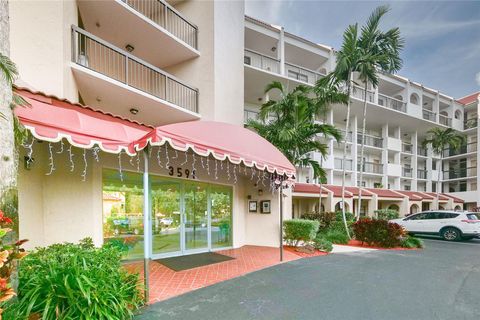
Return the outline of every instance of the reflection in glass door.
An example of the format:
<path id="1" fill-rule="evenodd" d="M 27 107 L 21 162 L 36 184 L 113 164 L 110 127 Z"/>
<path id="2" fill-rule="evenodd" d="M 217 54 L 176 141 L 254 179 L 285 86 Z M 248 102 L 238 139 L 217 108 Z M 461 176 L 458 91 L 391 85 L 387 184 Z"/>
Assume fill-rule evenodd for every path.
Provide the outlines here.
<path id="1" fill-rule="evenodd" d="M 184 207 L 185 213 L 184 218 L 185 250 L 199 250 L 208 248 L 208 203 L 207 199 L 208 195 L 207 190 L 207 184 L 195 182 L 185 182 L 184 193 Z"/>
<path id="2" fill-rule="evenodd" d="M 152 215 L 152 254 L 161 254 L 181 251 L 181 184 L 180 182 L 157 177 L 152 177 L 151 189 Z"/>
<path id="3" fill-rule="evenodd" d="M 219 248 L 232 246 L 232 188 L 227 186 L 212 185 L 210 189 L 211 213 L 211 248 Z"/>

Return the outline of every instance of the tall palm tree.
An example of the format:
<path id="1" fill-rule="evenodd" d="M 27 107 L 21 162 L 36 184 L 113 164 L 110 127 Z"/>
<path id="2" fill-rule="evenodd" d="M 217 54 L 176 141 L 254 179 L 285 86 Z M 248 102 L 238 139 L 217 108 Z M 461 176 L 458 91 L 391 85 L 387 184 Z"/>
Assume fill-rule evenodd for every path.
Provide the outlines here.
<path id="1" fill-rule="evenodd" d="M 377 88 L 379 80 L 378 72 L 394 73 L 401 69 L 402 63 L 400 56 L 400 52 L 404 46 L 404 41 L 400 34 L 399 28 L 392 28 L 385 32 L 381 31 L 379 27 L 381 19 L 389 10 L 389 6 L 378 6 L 371 14 L 366 23 L 361 29 L 361 34 L 358 43 L 358 49 L 360 53 L 361 59 L 359 59 L 357 68 L 359 75 L 359 80 L 364 84 L 363 93 L 363 106 L 362 133 L 360 157 L 359 196 L 358 203 L 357 218 L 359 218 L 362 205 L 362 193 L 363 171 L 364 151 L 366 128 L 367 100 L 369 83 Z"/>
<path id="2" fill-rule="evenodd" d="M 279 82 L 273 82 L 265 88 L 265 93 L 269 93 L 273 91 L 278 92 L 280 98 L 276 100 L 271 100 L 263 104 L 260 110 L 259 116 L 259 120 L 248 120 L 247 127 L 254 129 L 260 135 L 269 141 L 279 149 L 289 160 L 293 164 L 298 167 L 312 167 L 314 178 L 325 178 L 325 172 L 318 162 L 310 157 L 311 152 L 319 152 L 324 158 L 328 152 L 327 145 L 318 140 L 318 136 L 328 138 L 341 139 L 341 132 L 331 125 L 315 123 L 315 117 L 323 105 L 328 104 L 312 96 L 312 89 L 301 85 L 295 88 L 290 92 Z M 341 92 L 329 94 L 330 99 L 345 99 Z"/>
<path id="3" fill-rule="evenodd" d="M 438 169 L 438 173 L 436 190 L 436 194 L 437 210 L 439 207 L 439 198 L 441 189 L 440 182 L 442 173 L 444 153 L 444 149 L 448 148 L 454 151 L 458 150 L 465 142 L 465 136 L 457 132 L 451 128 L 444 129 L 438 128 L 433 128 L 427 131 L 429 138 L 424 139 L 422 143 L 423 148 L 430 145 L 434 153 L 440 155 L 440 165 Z"/>

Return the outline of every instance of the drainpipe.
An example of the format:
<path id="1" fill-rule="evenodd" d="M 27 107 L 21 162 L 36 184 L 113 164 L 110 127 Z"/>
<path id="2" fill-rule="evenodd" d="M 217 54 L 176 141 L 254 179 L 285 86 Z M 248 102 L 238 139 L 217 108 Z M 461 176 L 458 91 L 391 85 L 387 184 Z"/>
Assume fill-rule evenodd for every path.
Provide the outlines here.
<path id="1" fill-rule="evenodd" d="M 144 299 L 147 304 L 149 300 L 149 273 L 150 251 L 150 230 L 151 232 L 150 223 L 150 192 L 148 152 L 146 147 L 143 152 L 144 163 L 143 184 L 144 196 L 143 211 L 144 219 L 143 217 L 144 231 Z"/>

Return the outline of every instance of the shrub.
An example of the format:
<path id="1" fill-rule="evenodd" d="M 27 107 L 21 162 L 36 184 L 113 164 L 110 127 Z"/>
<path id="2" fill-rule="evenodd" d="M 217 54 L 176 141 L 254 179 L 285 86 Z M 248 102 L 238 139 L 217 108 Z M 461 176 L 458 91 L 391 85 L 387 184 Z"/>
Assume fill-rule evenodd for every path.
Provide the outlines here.
<path id="1" fill-rule="evenodd" d="M 322 228 L 329 227 L 331 223 L 335 221 L 336 219 L 336 213 L 334 212 L 324 212 L 320 213 L 314 212 L 312 213 L 306 213 L 302 215 L 302 219 L 312 220 L 317 221 L 319 221 L 321 229 Z"/>
<path id="2" fill-rule="evenodd" d="M 95 248 L 91 239 L 86 238 L 76 245 L 71 243 L 55 244 L 45 248 L 38 248 L 23 259 L 19 265 L 18 301 L 12 308 L 13 319 L 41 318 L 46 319 L 122 319 L 131 318 L 134 310 L 140 306 L 142 297 L 138 287 L 138 275 L 129 273 L 122 268 L 120 261 L 122 253 L 117 247 L 108 244 L 100 248 Z"/>
<path id="3" fill-rule="evenodd" d="M 403 238 L 401 242 L 401 246 L 405 248 L 423 248 L 424 246 L 424 242 L 420 239 L 410 236 Z"/>
<path id="4" fill-rule="evenodd" d="M 321 233 L 319 233 L 319 237 L 320 236 L 332 243 L 337 244 L 347 244 L 349 240 L 349 239 L 344 229 L 343 230 L 329 229 Z"/>
<path id="5" fill-rule="evenodd" d="M 345 212 L 346 220 L 349 221 L 355 221 L 355 217 L 353 213 L 349 212 Z M 336 214 L 336 221 L 343 221 L 343 216 L 342 211 L 337 211 Z"/>
<path id="6" fill-rule="evenodd" d="M 378 220 L 390 220 L 399 218 L 399 214 L 397 210 L 389 209 L 381 209 L 379 210 L 375 210 L 374 212 Z"/>
<path id="7" fill-rule="evenodd" d="M 317 236 L 313 241 L 313 246 L 318 250 L 326 252 L 331 252 L 333 248 L 332 242 L 329 241 L 322 236 L 321 235 L 317 235 Z"/>
<path id="8" fill-rule="evenodd" d="M 358 221 L 353 224 L 353 231 L 356 239 L 371 245 L 376 245 L 388 248 L 399 246 L 401 245 L 401 237 L 407 234 L 401 225 L 383 220 L 371 219 L 367 218 Z"/>
<path id="9" fill-rule="evenodd" d="M 311 241 L 315 238 L 317 231 L 319 227 L 319 222 L 310 220 L 298 219 L 294 219 L 290 220 L 284 221 L 284 238 L 287 242 L 287 244 L 291 245 L 298 246 L 300 241 L 307 242 Z"/>

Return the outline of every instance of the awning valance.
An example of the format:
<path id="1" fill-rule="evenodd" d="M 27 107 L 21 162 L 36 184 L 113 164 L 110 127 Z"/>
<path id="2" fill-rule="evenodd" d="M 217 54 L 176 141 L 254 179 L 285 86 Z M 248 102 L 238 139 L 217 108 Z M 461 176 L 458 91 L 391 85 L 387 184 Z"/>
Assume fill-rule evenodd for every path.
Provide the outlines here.
<path id="1" fill-rule="evenodd" d="M 133 156 L 136 152 L 130 148 L 132 142 L 148 133 L 152 128 L 86 107 L 53 97 L 23 89 L 14 90 L 28 102 L 29 106 L 16 108 L 15 113 L 21 122 L 32 134 L 36 139 L 52 142 L 58 142 L 64 138 L 74 146 L 82 148 L 91 148 L 97 145 L 101 150 L 111 153 L 119 153 L 123 151 Z"/>
<path id="2" fill-rule="evenodd" d="M 276 173 L 280 175 L 285 175 L 291 178 L 295 176 L 295 168 L 285 156 L 274 146 L 269 142 L 254 132 L 239 126 L 220 122 L 208 121 L 192 121 L 166 125 L 157 128 L 135 142 L 135 150 L 140 150 L 144 148 L 148 145 L 162 145 L 168 142 L 172 148 L 181 151 L 186 151 L 190 149 L 197 154 L 203 156 L 212 156 L 216 159 L 220 160 L 224 160 L 228 159 L 232 164 L 243 164 L 248 167 L 255 167 L 259 170 L 265 170 L 271 173 Z"/>

